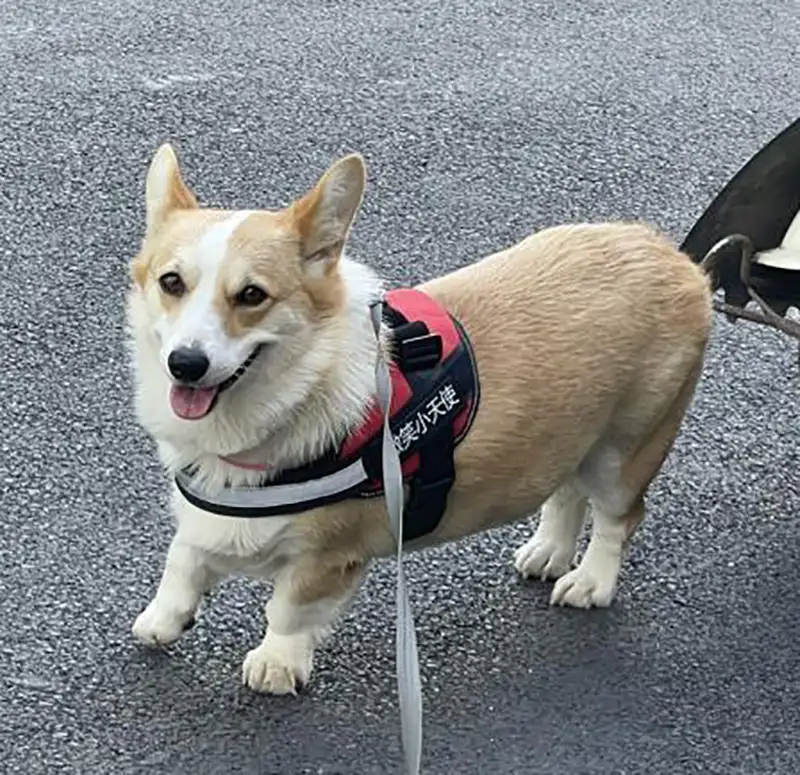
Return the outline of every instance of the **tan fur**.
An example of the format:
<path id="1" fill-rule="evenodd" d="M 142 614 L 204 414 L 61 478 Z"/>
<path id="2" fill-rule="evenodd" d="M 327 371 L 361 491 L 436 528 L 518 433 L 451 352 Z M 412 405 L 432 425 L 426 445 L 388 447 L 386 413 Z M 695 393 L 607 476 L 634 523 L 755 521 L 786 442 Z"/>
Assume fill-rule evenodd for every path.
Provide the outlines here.
<path id="1" fill-rule="evenodd" d="M 431 546 L 526 518 L 545 505 L 537 535 L 517 554 L 520 571 L 557 579 L 552 601 L 575 606 L 608 605 L 613 595 L 621 552 L 643 519 L 645 494 L 668 454 L 694 394 L 712 325 L 710 284 L 703 272 L 654 228 L 634 223 L 568 224 L 546 229 L 482 260 L 421 285 L 421 289 L 439 301 L 466 327 L 476 355 L 481 387 L 481 403 L 471 431 L 455 452 L 456 479 L 439 529 L 409 549 Z M 365 174 L 359 156 L 349 156 L 335 164 L 306 195 L 285 210 L 252 215 L 231 237 L 219 281 L 218 307 L 232 336 L 267 325 L 272 315 L 289 308 L 309 329 L 343 341 L 347 332 L 347 288 L 341 266 L 342 249 L 362 196 Z M 315 632 L 329 620 L 307 611 L 337 610 L 355 590 L 369 560 L 394 551 L 383 499 L 347 501 L 293 517 L 280 534 L 282 557 L 265 642 L 247 656 L 245 678 L 251 686 L 268 691 L 291 691 L 291 677 L 309 675 Z M 198 209 L 181 179 L 173 153 L 160 151 L 151 168 L 153 183 L 148 185 L 148 234 L 132 273 L 140 290 L 225 213 Z M 255 535 L 262 526 L 234 525 L 187 510 L 184 519 L 198 521 L 172 552 L 190 552 L 191 563 L 217 563 L 237 552 L 249 568 L 268 552 Z M 328 407 L 342 373 L 346 351 L 321 370 L 300 407 L 287 416 L 287 427 L 275 430 L 276 443 L 296 432 L 301 438 L 322 422 L 337 427 Z M 178 633 L 192 606 L 169 619 L 170 605 L 156 598 L 134 627 L 144 641 L 158 641 L 160 632 Z M 570 550 L 588 503 L 593 509 L 593 536 L 580 567 L 569 572 Z M 270 301 L 260 310 L 237 311 L 230 298 L 250 281 L 269 291 Z M 206 542 L 206 532 L 230 528 L 236 548 L 186 549 Z M 170 569 L 161 587 L 182 589 L 188 602 L 196 599 L 180 587 L 180 575 Z M 270 460 L 277 467 L 295 465 L 305 460 Z M 364 370 L 373 365 L 362 356 Z"/>
<path id="2" fill-rule="evenodd" d="M 180 253 L 181 249 L 193 245 L 202 234 L 211 226 L 224 220 L 227 214 L 225 210 L 201 209 L 177 209 L 161 216 L 160 225 L 155 231 L 151 231 L 131 265 L 131 276 L 139 287 L 143 290 L 149 281 L 154 281 L 162 274 L 177 267 L 175 259 Z M 190 274 L 186 279 L 190 288 L 192 279 Z M 177 299 L 169 303 L 178 303 Z"/>
<path id="3" fill-rule="evenodd" d="M 254 310 L 238 307 L 232 302 L 231 297 L 249 283 L 253 282 L 266 290 L 274 303 L 285 302 L 298 303 L 303 309 L 322 314 L 334 314 L 343 302 L 344 289 L 338 276 L 330 265 L 322 278 L 310 277 L 302 271 L 298 257 L 302 255 L 304 239 L 295 209 L 279 212 L 259 212 L 249 218 L 232 238 L 230 248 L 232 259 L 227 263 L 221 276 L 219 306 L 225 318 L 227 331 L 234 336 L 243 334 L 246 329 L 258 325 L 271 304 Z"/>
<path id="4" fill-rule="evenodd" d="M 331 271 L 340 257 L 349 233 L 349 227 L 361 202 L 365 180 L 365 170 L 361 156 L 353 154 L 341 159 L 326 172 L 310 192 L 296 201 L 290 208 L 290 213 L 301 238 L 301 251 L 303 258 L 310 259 L 324 253 L 327 259 L 327 271 Z M 336 194 L 339 190 L 348 192 L 335 200 L 329 194 Z M 347 228 L 341 229 L 343 223 Z"/>
<path id="5" fill-rule="evenodd" d="M 163 252 L 157 250 L 153 243 L 156 234 L 164 234 L 168 220 L 178 212 L 184 212 L 198 209 L 198 203 L 196 198 L 183 181 L 176 156 L 170 145 L 162 145 L 151 163 L 148 177 L 146 194 L 147 216 L 146 242 L 150 242 L 153 251 L 141 251 L 132 264 L 132 277 L 140 287 L 144 287 L 153 256 Z"/>
<path id="6" fill-rule="evenodd" d="M 479 367 L 482 396 L 474 427 L 456 451 L 457 481 L 450 495 L 448 510 L 437 532 L 419 543 L 426 547 L 519 520 L 534 512 L 575 470 L 594 444 L 608 434 L 621 441 L 628 451 L 622 474 L 634 492 L 641 495 L 656 474 L 676 434 L 694 390 L 710 332 L 712 312 L 708 282 L 703 272 L 653 229 L 637 224 L 603 224 L 554 227 L 543 231 L 500 253 L 420 286 L 462 321 L 471 339 Z M 348 502 L 302 518 L 305 542 L 329 558 L 332 550 L 340 551 L 343 563 L 393 551 L 382 501 L 359 505 Z"/>
<path id="7" fill-rule="evenodd" d="M 231 246 L 232 258 L 221 275 L 217 305 L 225 321 L 226 330 L 233 336 L 242 336 L 247 329 L 258 325 L 273 303 L 304 295 L 318 314 L 331 316 L 342 306 L 344 289 L 336 272 L 336 264 L 344 247 L 347 231 L 342 238 L 328 223 L 340 214 L 326 212 L 323 197 L 325 186 L 331 182 L 330 170 L 311 190 L 288 209 L 280 212 L 262 211 L 254 214 L 234 236 Z M 199 209 L 196 196 L 183 181 L 174 152 L 167 146 L 158 153 L 151 165 L 151 175 L 158 174 L 164 179 L 162 192 L 149 192 L 148 232 L 143 247 L 131 264 L 131 276 L 140 288 L 167 271 L 178 268 L 174 260 L 182 248 L 194 244 L 207 228 L 231 215 L 230 211 L 217 209 Z M 255 283 L 268 292 L 271 301 L 254 310 L 237 306 L 232 297 L 248 283 Z M 301 271 L 296 256 L 309 260 L 325 261 L 325 270 L 320 276 L 311 276 Z M 363 178 L 363 168 L 358 156 L 342 159 L 345 174 Z M 164 295 L 162 302 L 167 309 L 177 309 L 182 299 Z M 348 221 L 360 203 L 360 196 L 346 204 L 353 212 L 340 216 Z M 191 292 L 192 277 L 180 272 Z"/>

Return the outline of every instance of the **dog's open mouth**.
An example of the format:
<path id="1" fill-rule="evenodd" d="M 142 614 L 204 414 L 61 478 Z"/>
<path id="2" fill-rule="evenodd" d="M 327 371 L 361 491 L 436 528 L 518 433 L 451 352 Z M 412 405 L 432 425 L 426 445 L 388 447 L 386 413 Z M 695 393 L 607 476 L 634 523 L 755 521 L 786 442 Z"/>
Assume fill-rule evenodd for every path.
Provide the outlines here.
<path id="1" fill-rule="evenodd" d="M 236 371 L 229 377 L 217 385 L 209 387 L 192 387 L 175 383 L 171 386 L 169 399 L 172 410 L 179 418 L 187 420 L 198 420 L 208 415 L 213 409 L 220 394 L 239 380 L 256 358 L 261 349 L 261 345 L 258 345 Z"/>

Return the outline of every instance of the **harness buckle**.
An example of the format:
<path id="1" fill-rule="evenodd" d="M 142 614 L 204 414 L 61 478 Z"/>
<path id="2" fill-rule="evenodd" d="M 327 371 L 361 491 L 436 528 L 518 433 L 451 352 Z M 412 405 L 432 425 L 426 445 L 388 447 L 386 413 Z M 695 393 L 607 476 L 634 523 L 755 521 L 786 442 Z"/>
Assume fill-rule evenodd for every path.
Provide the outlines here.
<path id="1" fill-rule="evenodd" d="M 407 338 L 400 338 L 397 343 L 397 362 L 402 372 L 406 373 L 430 369 L 434 368 L 440 362 L 443 352 L 442 337 L 438 334 L 428 334 Z"/>

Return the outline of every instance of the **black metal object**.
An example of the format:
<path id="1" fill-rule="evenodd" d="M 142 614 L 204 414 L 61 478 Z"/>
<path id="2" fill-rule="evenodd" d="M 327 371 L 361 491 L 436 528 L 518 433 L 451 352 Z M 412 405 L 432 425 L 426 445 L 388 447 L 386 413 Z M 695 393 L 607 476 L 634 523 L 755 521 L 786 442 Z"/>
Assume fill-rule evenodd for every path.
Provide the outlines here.
<path id="1" fill-rule="evenodd" d="M 736 292 L 739 293 L 739 286 L 744 289 L 748 296 L 744 302 L 735 304 L 714 300 L 714 309 L 726 314 L 731 321 L 740 318 L 767 325 L 782 331 L 800 341 L 800 324 L 778 313 L 758 292 L 753 286 L 752 277 L 753 262 L 755 251 L 751 241 L 746 235 L 734 234 L 724 238 L 710 249 L 702 261 L 703 268 L 709 275 L 719 277 L 721 267 L 730 283 L 734 282 L 733 270 L 737 267 L 739 271 Z M 746 309 L 747 301 L 755 301 L 761 308 L 761 313 Z"/>
<path id="2" fill-rule="evenodd" d="M 697 262 L 702 262 L 712 249 L 716 248 L 712 271 L 715 288 L 723 288 L 727 305 L 743 308 L 756 294 L 757 300 L 778 315 L 784 315 L 790 306 L 800 308 L 800 272 L 757 263 L 757 254 L 780 246 L 785 234 L 800 209 L 800 118 L 778 135 L 749 160 L 715 198 L 685 238 L 681 248 Z M 749 243 L 749 254 L 742 239 L 723 240 L 734 235 L 745 237 Z M 748 286 L 742 276 L 746 273 Z"/>

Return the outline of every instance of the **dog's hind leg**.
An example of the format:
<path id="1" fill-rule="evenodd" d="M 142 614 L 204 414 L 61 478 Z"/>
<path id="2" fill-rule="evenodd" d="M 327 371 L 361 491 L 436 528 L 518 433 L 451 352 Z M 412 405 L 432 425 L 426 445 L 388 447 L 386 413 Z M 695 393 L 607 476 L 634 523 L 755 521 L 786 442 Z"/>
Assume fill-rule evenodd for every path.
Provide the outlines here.
<path id="1" fill-rule="evenodd" d="M 515 554 L 515 567 L 524 578 L 533 577 L 544 579 L 558 579 L 570 570 L 575 554 L 577 540 L 584 523 L 587 509 L 587 497 L 574 480 L 568 480 L 552 494 L 542 507 L 540 520 L 533 537 L 518 549 Z"/>
<path id="2" fill-rule="evenodd" d="M 583 608 L 609 606 L 615 594 L 624 551 L 631 536 L 644 516 L 644 503 L 642 497 L 636 497 L 626 510 L 610 509 L 600 501 L 592 500 L 592 532 L 588 547 L 578 567 L 561 577 L 555 584 L 551 598 L 551 604 Z"/>
<path id="3" fill-rule="evenodd" d="M 609 606 L 615 594 L 623 556 L 635 531 L 644 519 L 644 497 L 651 482 L 659 472 L 673 444 L 693 395 L 703 363 L 699 361 L 667 409 L 656 422 L 655 429 L 636 440 L 619 438 L 614 442 L 601 440 L 589 454 L 579 469 L 579 478 L 587 493 L 592 507 L 592 532 L 588 547 L 579 565 L 556 582 L 551 597 L 551 604 L 584 608 Z M 626 456 L 618 450 L 632 447 L 634 451 Z"/>

